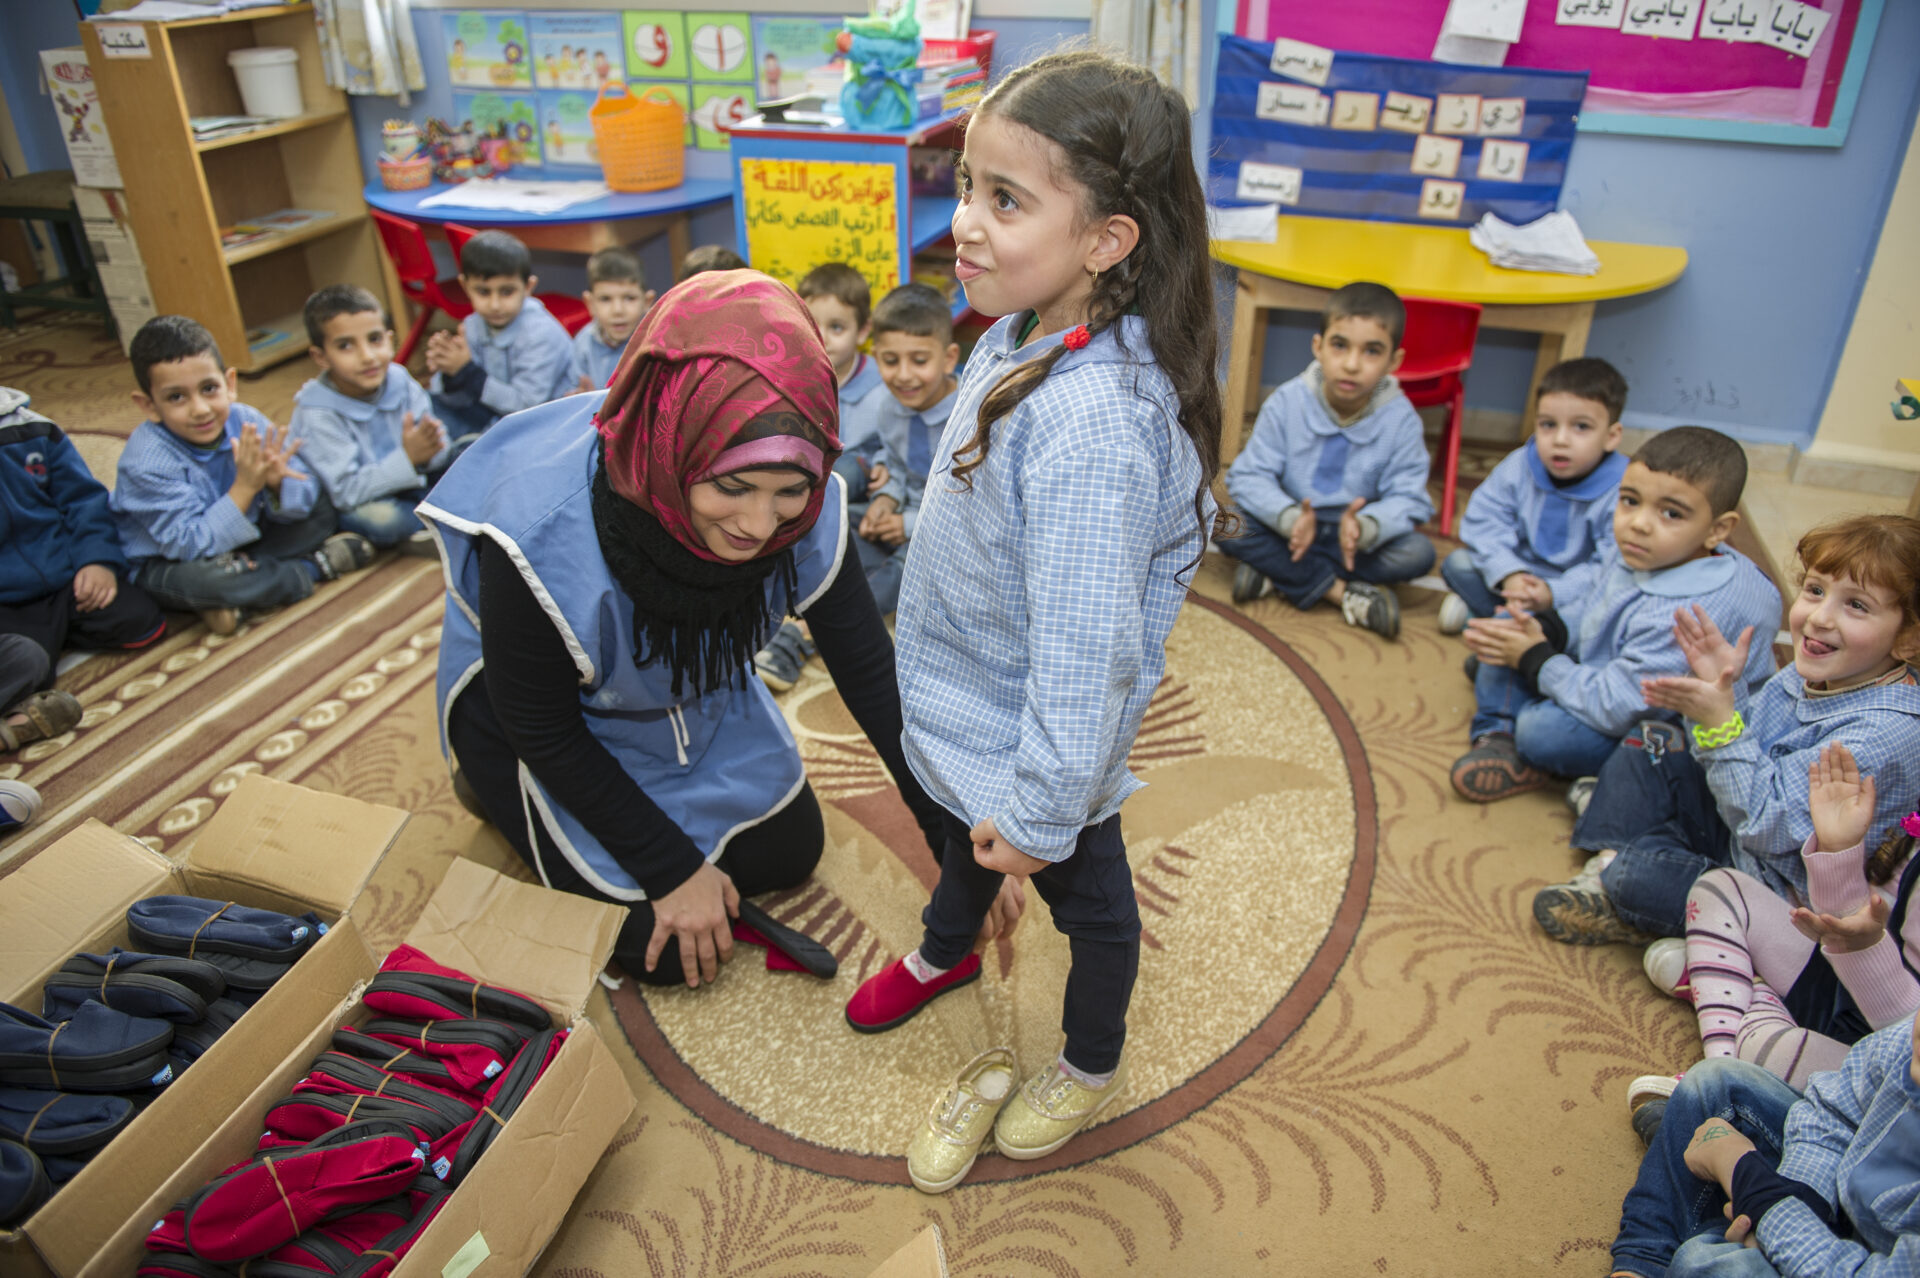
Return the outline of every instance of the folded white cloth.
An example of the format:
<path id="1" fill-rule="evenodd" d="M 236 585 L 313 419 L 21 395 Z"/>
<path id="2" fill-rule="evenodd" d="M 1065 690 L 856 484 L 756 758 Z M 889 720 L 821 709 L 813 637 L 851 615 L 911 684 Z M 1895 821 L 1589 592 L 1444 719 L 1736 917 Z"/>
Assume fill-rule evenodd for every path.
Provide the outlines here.
<path id="1" fill-rule="evenodd" d="M 1592 276 L 1600 270 L 1601 262 L 1588 245 L 1572 215 L 1564 211 L 1556 211 L 1524 226 L 1514 226 L 1488 212 L 1469 230 L 1470 243 L 1484 252 L 1495 265 L 1512 269 Z"/>

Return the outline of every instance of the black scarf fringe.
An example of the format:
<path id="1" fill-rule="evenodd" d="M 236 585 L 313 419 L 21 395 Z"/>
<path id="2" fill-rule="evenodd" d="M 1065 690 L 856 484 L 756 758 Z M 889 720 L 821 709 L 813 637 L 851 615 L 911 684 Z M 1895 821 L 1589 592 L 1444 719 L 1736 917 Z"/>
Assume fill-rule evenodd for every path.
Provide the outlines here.
<path id="1" fill-rule="evenodd" d="M 592 484 L 592 511 L 600 548 L 614 581 L 633 603 L 636 646 L 633 658 L 638 668 L 664 662 L 672 673 L 674 697 L 690 684 L 696 695 L 732 684 L 746 688 L 759 645 L 791 608 L 798 589 L 793 549 L 733 565 L 703 559 L 675 540 L 652 514 L 615 494 L 607 477 L 604 448 Z M 786 606 L 777 616 L 768 606 L 765 582 L 777 572 Z"/>

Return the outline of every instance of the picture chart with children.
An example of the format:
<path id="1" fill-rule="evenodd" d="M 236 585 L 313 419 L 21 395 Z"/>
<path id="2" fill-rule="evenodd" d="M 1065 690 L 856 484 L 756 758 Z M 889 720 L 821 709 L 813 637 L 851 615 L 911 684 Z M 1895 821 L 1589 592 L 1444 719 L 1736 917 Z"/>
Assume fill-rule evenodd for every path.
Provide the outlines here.
<path id="1" fill-rule="evenodd" d="M 476 0 L 155 0 L 93 17 L 9 11 L 58 100 L 1 57 L 0 529 L 0 1274 L 217 1278 L 273 1272 L 964 1278 L 1531 1274 L 1610 1278 L 1920 1278 L 1920 430 L 1909 300 L 1920 287 L 1920 7 L 1893 0 L 1100 0 L 887 0 L 851 13 L 794 1 Z M 281 117 L 251 99 L 267 64 L 303 101 Z"/>

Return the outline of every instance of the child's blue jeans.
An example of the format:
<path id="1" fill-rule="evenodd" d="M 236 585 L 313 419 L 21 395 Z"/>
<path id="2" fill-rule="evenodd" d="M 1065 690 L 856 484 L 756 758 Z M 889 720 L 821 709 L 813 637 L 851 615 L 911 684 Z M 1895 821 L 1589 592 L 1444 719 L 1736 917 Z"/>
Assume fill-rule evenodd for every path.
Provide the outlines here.
<path id="1" fill-rule="evenodd" d="M 1668 1102 L 1661 1124 L 1641 1163 L 1638 1175 L 1623 1203 L 1620 1228 L 1612 1249 L 1614 1267 L 1649 1278 L 1743 1278 L 1776 1272 L 1759 1252 L 1724 1245 L 1726 1196 L 1717 1182 L 1698 1179 L 1685 1165 L 1684 1153 L 1699 1125 L 1711 1117 L 1725 1120 L 1753 1142 L 1771 1166 L 1777 1166 L 1782 1152 L 1784 1119 L 1800 1095 L 1763 1068 L 1732 1058 L 1710 1058 L 1689 1069 Z"/>
<path id="2" fill-rule="evenodd" d="M 878 610 L 883 616 L 896 611 L 909 544 L 903 544 L 897 547 L 873 542 L 857 535 L 858 528 L 868 509 L 870 497 L 867 471 L 859 458 L 844 454 L 833 467 L 846 484 L 849 500 L 848 513 L 849 523 L 855 531 L 855 546 Z"/>
<path id="3" fill-rule="evenodd" d="M 150 560 L 138 567 L 137 580 L 162 607 L 184 611 L 224 608 L 267 609 L 298 602 L 312 594 L 319 572 L 311 563 L 304 563 L 336 529 L 337 518 L 333 507 L 322 492 L 309 515 L 299 521 L 262 523 L 258 540 L 225 554 L 193 561 Z"/>
<path id="4" fill-rule="evenodd" d="M 1308 609 L 1318 602 L 1338 579 L 1383 584 L 1408 581 L 1429 572 L 1437 554 L 1430 540 L 1416 531 L 1394 537 L 1356 555 L 1354 569 L 1346 569 L 1339 550 L 1339 519 L 1316 520 L 1315 538 L 1306 553 L 1296 562 L 1291 557 L 1288 540 L 1252 518 L 1243 518 L 1242 535 L 1218 542 L 1221 551 L 1254 567 L 1271 580 L 1276 590 L 1298 608 Z"/>
<path id="5" fill-rule="evenodd" d="M 1598 783 L 1584 815 L 1575 823 L 1570 843 L 1576 848 L 1592 852 L 1613 849 L 1617 854 L 1601 875 L 1602 885 L 1619 918 L 1642 930 L 1660 936 L 1684 936 L 1689 888 L 1702 872 L 1731 862 L 1731 833 L 1721 819 L 1702 767 L 1688 751 L 1681 727 L 1662 721 L 1645 721 L 1635 726 L 1599 770 Z"/>
<path id="6" fill-rule="evenodd" d="M 1520 757 L 1537 768 L 1559 776 L 1576 777 L 1597 773 L 1616 749 L 1619 741 L 1585 724 L 1555 702 L 1532 694 L 1512 669 L 1481 662 L 1475 678 L 1476 709 L 1470 728 L 1470 740 L 1495 731 L 1511 734 Z"/>
<path id="7" fill-rule="evenodd" d="M 1492 617 L 1504 604 L 1504 600 L 1495 589 L 1496 583 L 1487 582 L 1469 550 L 1461 548 L 1450 553 L 1440 566 L 1440 574 L 1450 590 L 1467 604 L 1470 614 L 1475 617 Z"/>
<path id="8" fill-rule="evenodd" d="M 339 512 L 338 521 L 340 530 L 360 534 L 378 548 L 391 548 L 425 527 L 414 511 L 437 481 L 480 435 L 476 434 L 461 434 L 453 439 L 444 459 L 429 469 L 423 485 L 362 503 Z M 444 422 L 451 436 L 455 428 Z"/>

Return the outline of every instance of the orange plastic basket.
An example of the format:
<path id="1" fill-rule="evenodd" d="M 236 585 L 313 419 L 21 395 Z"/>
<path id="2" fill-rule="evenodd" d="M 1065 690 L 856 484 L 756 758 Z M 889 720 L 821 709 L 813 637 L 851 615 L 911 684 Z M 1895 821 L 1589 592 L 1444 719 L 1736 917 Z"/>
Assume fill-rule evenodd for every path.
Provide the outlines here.
<path id="1" fill-rule="evenodd" d="M 684 181 L 685 114 L 679 103 L 662 89 L 652 87 L 636 99 L 621 82 L 613 81 L 603 85 L 589 113 L 606 182 L 613 191 L 646 192 L 676 187 Z"/>

